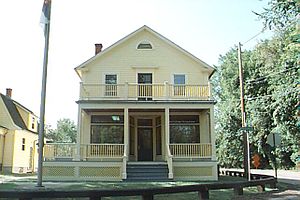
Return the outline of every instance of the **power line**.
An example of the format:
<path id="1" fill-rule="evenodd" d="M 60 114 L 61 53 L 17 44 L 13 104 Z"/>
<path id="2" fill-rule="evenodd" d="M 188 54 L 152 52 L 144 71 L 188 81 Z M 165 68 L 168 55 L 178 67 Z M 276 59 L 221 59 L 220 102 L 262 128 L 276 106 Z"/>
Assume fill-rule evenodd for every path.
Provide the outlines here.
<path id="1" fill-rule="evenodd" d="M 273 94 L 259 96 L 255 97 L 245 97 L 245 100 L 248 101 L 252 101 L 256 99 L 268 97 L 272 97 L 273 96 L 277 93 L 275 92 L 271 93 Z M 279 93 L 277 94 L 280 95 L 281 95 L 281 96 L 289 94 L 295 92 L 300 92 L 300 89 L 298 88 L 292 88 L 292 89 L 287 92 L 287 91 Z M 231 99 L 229 100 L 225 100 L 217 101 L 217 103 L 227 103 L 240 102 L 240 99 Z"/>
<path id="2" fill-rule="evenodd" d="M 263 33 L 266 29 L 265 27 L 263 30 L 262 30 L 258 33 L 246 41 L 246 42 L 240 44 L 244 45 L 258 36 Z"/>
<path id="3" fill-rule="evenodd" d="M 287 69 L 277 72 L 272 73 L 258 78 L 250 80 L 247 80 L 246 83 L 251 83 L 249 84 L 256 83 L 256 81 L 261 82 L 266 80 L 261 80 L 262 78 L 266 78 L 270 76 L 277 75 L 281 73 L 285 73 L 293 69 L 299 68 L 299 66 L 297 66 Z M 293 73 L 296 74 L 296 73 L 297 72 Z"/>
<path id="4" fill-rule="evenodd" d="M 254 97 L 247 98 L 246 96 L 245 100 L 250 101 L 261 98 L 270 97 L 274 96 L 276 93 L 277 92 L 273 92 L 273 93 L 269 95 L 266 95 Z M 276 95 L 281 95 L 281 96 L 289 94 L 295 92 L 299 92 L 300 90 L 299 88 L 294 88 L 288 91 L 282 92 Z"/>

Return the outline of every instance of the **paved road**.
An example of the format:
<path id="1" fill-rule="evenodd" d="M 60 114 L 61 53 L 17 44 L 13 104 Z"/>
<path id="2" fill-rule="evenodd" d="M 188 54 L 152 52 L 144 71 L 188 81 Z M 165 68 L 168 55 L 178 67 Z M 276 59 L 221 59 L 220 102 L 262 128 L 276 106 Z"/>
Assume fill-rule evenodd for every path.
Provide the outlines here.
<path id="1" fill-rule="evenodd" d="M 300 171 L 282 170 L 277 170 L 277 177 L 279 182 L 287 183 L 299 186 L 300 188 Z M 251 169 L 251 173 L 254 174 L 261 174 L 275 176 L 275 171 L 273 170 Z M 239 171 L 243 171 L 243 169 L 230 169 L 228 170 Z"/>
<path id="2" fill-rule="evenodd" d="M 282 170 L 277 170 L 277 177 L 279 182 L 289 183 L 290 184 L 299 185 L 300 187 L 300 171 L 296 172 L 298 171 Z M 263 174 L 268 175 L 275 176 L 275 174 L 274 170 L 265 170 L 255 169 L 251 169 L 251 173 L 256 174 Z"/>

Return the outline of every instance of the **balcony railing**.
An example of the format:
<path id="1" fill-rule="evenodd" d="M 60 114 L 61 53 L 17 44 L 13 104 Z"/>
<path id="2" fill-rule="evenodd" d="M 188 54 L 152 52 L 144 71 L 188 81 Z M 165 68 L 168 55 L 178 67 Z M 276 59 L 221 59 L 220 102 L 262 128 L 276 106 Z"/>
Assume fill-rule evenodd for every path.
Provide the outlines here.
<path id="1" fill-rule="evenodd" d="M 92 99 L 99 100 L 103 99 L 130 100 L 142 99 L 164 100 L 168 99 L 199 100 L 208 100 L 210 97 L 210 89 L 209 85 L 179 85 L 164 83 L 142 84 L 133 83 L 117 84 L 87 84 L 81 83 L 80 90 L 80 99 Z"/>
<path id="2" fill-rule="evenodd" d="M 191 143 L 187 144 L 170 144 L 170 151 L 174 158 L 211 158 L 212 154 L 212 147 L 210 143 Z"/>

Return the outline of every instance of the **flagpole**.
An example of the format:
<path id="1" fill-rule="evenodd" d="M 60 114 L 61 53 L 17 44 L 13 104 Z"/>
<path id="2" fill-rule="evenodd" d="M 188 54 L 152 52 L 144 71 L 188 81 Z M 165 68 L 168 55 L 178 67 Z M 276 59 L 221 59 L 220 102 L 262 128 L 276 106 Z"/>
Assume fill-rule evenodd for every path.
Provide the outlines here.
<path id="1" fill-rule="evenodd" d="M 38 164 L 37 183 L 37 187 L 43 187 L 42 182 L 42 177 L 43 157 L 44 137 L 44 131 L 45 123 L 44 125 L 45 119 L 45 108 L 46 90 L 47 74 L 48 56 L 49 42 L 50 24 L 50 20 L 49 22 L 44 24 L 45 43 L 44 50 L 43 70 L 42 79 L 41 97 L 40 110 L 40 122 L 38 140 Z M 50 2 L 49 11 L 49 16 L 50 18 L 51 8 L 51 4 Z"/>

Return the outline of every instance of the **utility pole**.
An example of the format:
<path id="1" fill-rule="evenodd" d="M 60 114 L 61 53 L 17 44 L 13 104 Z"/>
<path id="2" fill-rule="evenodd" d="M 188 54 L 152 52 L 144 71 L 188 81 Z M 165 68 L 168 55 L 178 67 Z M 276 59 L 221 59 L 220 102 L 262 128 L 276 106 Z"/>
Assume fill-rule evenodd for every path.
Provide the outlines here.
<path id="1" fill-rule="evenodd" d="M 244 85 L 243 68 L 242 61 L 241 48 L 241 44 L 239 41 L 238 48 L 238 55 L 239 69 L 240 87 L 240 97 L 241 105 L 242 123 L 242 128 L 245 128 L 246 126 L 246 115 L 245 111 L 244 94 Z M 244 174 L 248 181 L 250 181 L 251 178 L 250 173 L 250 159 L 249 140 L 249 135 L 247 130 L 245 129 L 243 129 L 243 137 L 244 155 Z"/>

